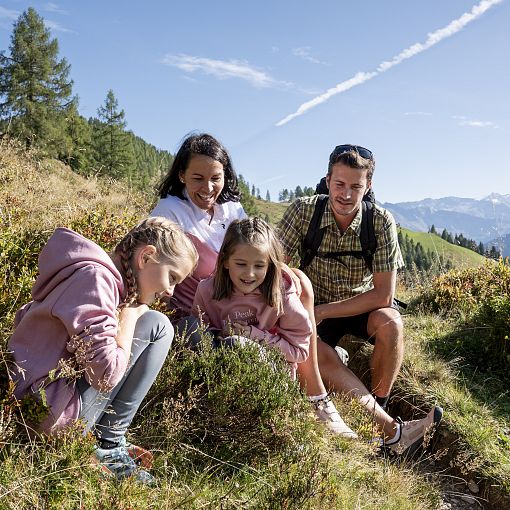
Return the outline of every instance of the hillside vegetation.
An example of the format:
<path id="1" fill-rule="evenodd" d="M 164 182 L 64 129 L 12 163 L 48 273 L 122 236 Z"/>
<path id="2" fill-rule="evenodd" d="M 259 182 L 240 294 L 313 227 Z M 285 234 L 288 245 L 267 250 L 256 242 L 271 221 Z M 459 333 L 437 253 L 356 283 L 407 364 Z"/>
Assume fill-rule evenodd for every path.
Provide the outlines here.
<path id="1" fill-rule="evenodd" d="M 439 258 L 440 257 L 451 262 L 453 266 L 457 268 L 476 267 L 480 266 L 487 260 L 483 256 L 469 249 L 449 243 L 437 235 L 426 232 L 416 232 L 400 227 L 401 231 L 409 236 L 416 244 L 420 243 L 423 247 L 425 251 L 429 250 Z"/>
<path id="2" fill-rule="evenodd" d="M 504 335 L 510 307 L 498 291 L 498 282 L 509 282 L 507 265 L 488 264 L 476 280 L 477 269 L 462 270 L 421 289 L 407 289 L 411 309 L 406 318 L 406 358 L 396 386 L 391 411 L 408 419 L 419 417 L 436 401 L 445 407 L 445 418 L 434 453 L 399 465 L 389 461 L 370 444 L 374 428 L 355 402 L 336 400 L 344 418 L 360 434 L 361 440 L 352 442 L 330 436 L 316 424 L 299 389 L 277 366 L 282 362 L 275 354 L 266 364 L 251 349 L 233 350 L 223 355 L 209 350 L 200 356 L 186 349 L 178 339 L 132 428 L 130 439 L 155 451 L 154 473 L 159 484 L 152 488 L 139 486 L 128 480 L 119 484 L 104 478 L 90 461 L 93 441 L 73 430 L 57 439 L 32 441 L 26 437 L 22 419 L 34 411 L 11 399 L 5 372 L 6 346 L 16 309 L 28 300 L 36 272 L 37 254 L 55 226 L 70 226 L 109 250 L 137 220 L 148 213 L 153 199 L 110 180 L 83 178 L 56 161 L 43 159 L 12 144 L 0 140 L 0 344 L 2 385 L 0 395 L 0 509 L 51 508 L 109 508 L 342 509 L 435 509 L 452 497 L 444 488 L 452 473 L 459 484 L 447 490 L 465 492 L 468 481 L 475 485 L 482 506 L 505 509 L 510 491 L 510 435 L 509 431 L 510 399 L 506 391 L 508 365 L 495 362 L 508 354 Z M 480 371 L 468 355 L 471 345 L 467 340 L 487 340 L 477 355 L 500 349 Z M 354 367 L 366 373 L 368 347 L 346 340 Z M 485 293 L 483 281 L 492 282 Z"/>

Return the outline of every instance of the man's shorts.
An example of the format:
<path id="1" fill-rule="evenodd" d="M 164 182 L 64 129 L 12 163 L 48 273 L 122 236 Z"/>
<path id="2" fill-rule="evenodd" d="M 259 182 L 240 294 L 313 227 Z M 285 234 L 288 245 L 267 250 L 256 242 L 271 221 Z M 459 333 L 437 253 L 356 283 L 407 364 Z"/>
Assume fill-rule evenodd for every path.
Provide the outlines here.
<path id="1" fill-rule="evenodd" d="M 317 327 L 317 334 L 323 341 L 332 347 L 335 347 L 343 336 L 349 334 L 370 342 L 373 346 L 375 343 L 375 336 L 370 337 L 367 330 L 368 320 L 370 312 L 353 316 L 324 319 Z M 398 311 L 400 310 L 398 305 L 394 302 L 392 307 Z"/>

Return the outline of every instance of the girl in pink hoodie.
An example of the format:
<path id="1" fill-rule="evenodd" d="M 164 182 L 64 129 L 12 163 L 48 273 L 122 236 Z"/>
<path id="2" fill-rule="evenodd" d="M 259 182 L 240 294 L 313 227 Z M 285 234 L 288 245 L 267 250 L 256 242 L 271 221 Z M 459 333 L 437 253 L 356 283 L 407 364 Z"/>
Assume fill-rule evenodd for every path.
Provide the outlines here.
<path id="1" fill-rule="evenodd" d="M 16 363 L 11 377 L 16 382 L 15 396 L 19 399 L 28 398 L 40 403 L 43 412 L 40 420 L 31 424 L 34 431 L 52 434 L 80 420 L 87 430 L 92 430 L 98 438 L 96 456 L 103 468 L 121 478 L 134 474 L 142 482 L 152 482 L 152 476 L 145 471 L 138 469 L 124 435 L 143 399 L 160 371 L 174 335 L 173 328 L 166 316 L 147 307 L 158 297 L 172 295 L 175 285 L 185 279 L 194 269 L 198 256 L 193 244 L 177 225 L 167 219 L 155 217 L 142 222 L 128 233 L 110 255 L 93 242 L 67 228 L 57 228 L 39 255 L 39 275 L 32 289 L 32 300 L 16 313 L 14 332 L 7 345 Z"/>
<path id="2" fill-rule="evenodd" d="M 280 350 L 289 364 L 292 377 L 295 378 L 297 364 L 307 359 L 312 328 L 309 316 L 299 298 L 295 284 L 282 263 L 283 257 L 281 246 L 270 226 L 259 217 L 233 221 L 227 230 L 218 256 L 215 273 L 210 277 L 200 282 L 194 300 L 193 309 L 196 316 L 201 318 L 215 335 L 219 344 L 227 337 L 235 335 L 253 340 L 264 346 L 274 347 Z"/>

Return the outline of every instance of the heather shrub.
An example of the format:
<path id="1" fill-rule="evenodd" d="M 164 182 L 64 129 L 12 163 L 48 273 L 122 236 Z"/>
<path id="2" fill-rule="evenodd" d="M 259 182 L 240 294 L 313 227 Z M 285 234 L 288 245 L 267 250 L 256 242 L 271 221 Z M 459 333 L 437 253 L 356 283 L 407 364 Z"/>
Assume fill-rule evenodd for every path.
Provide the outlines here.
<path id="1" fill-rule="evenodd" d="M 451 341 L 455 351 L 478 366 L 489 369 L 508 367 L 510 363 L 510 267 L 507 261 L 501 259 L 498 263 L 490 261 L 481 267 L 458 270 L 453 270 L 432 280 L 431 284 L 421 294 L 416 302 L 427 310 L 458 320 L 458 332 Z"/>

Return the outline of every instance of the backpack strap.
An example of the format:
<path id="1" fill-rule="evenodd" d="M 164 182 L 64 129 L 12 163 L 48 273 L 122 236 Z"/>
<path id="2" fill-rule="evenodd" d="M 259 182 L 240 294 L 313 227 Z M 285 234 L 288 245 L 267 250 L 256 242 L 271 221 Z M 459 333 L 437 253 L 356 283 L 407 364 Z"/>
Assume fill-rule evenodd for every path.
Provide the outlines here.
<path id="1" fill-rule="evenodd" d="M 360 240 L 362 251 L 362 256 L 368 269 L 373 273 L 373 259 L 377 246 L 377 241 L 374 226 L 374 202 L 367 200 L 362 200 L 362 215 L 360 235 Z"/>
<path id="2" fill-rule="evenodd" d="M 374 204 L 369 200 L 362 200 L 362 216 L 360 234 L 361 252 L 357 251 L 351 251 L 324 253 L 319 253 L 321 257 L 338 259 L 343 256 L 353 256 L 357 258 L 363 258 L 368 269 L 373 273 L 373 257 L 377 247 L 377 240 L 375 235 L 374 220 Z M 325 233 L 324 229 L 319 228 L 321 221 L 329 196 L 327 195 L 320 195 L 316 203 L 313 215 L 303 242 L 303 253 L 299 269 L 304 270 L 318 254 L 319 248 Z"/>
<path id="3" fill-rule="evenodd" d="M 321 221 L 329 198 L 330 197 L 324 194 L 319 196 L 316 202 L 315 207 L 307 232 L 303 241 L 301 262 L 299 268 L 300 270 L 304 270 L 316 256 L 325 233 L 324 229 L 320 228 Z"/>

